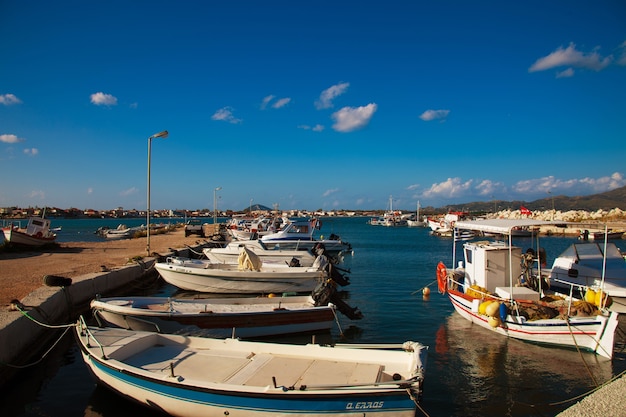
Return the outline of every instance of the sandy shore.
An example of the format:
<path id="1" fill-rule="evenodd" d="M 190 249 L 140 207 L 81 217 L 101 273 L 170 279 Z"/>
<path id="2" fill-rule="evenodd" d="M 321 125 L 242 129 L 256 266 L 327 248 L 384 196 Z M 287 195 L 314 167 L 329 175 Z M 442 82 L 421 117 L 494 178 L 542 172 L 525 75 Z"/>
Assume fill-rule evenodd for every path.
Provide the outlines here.
<path id="1" fill-rule="evenodd" d="M 146 255 L 146 237 L 142 238 L 97 242 L 77 242 L 59 243 L 57 248 L 14 252 L 9 251 L 0 253 L 0 307 L 7 307 L 12 299 L 20 300 L 34 290 L 43 285 L 43 276 L 48 275 L 55 275 L 72 278 L 109 269 L 119 268 Z M 157 254 L 171 252 L 168 248 L 181 249 L 188 245 L 193 245 L 204 240 L 195 235 L 185 237 L 183 228 L 179 228 L 166 234 L 150 235 L 150 251 Z"/>

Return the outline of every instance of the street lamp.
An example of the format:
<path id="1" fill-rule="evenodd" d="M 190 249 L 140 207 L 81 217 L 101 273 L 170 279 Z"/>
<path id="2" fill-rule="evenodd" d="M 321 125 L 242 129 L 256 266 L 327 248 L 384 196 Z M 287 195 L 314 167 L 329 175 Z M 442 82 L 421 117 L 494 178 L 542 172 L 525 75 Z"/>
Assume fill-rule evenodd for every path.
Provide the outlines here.
<path id="1" fill-rule="evenodd" d="M 153 138 L 167 138 L 169 133 L 165 130 L 160 132 L 153 135 L 148 138 L 148 153 L 147 176 L 147 212 L 146 216 L 147 238 L 147 248 L 146 246 L 147 255 L 150 256 L 150 216 L 151 212 L 150 203 L 151 198 L 150 193 L 151 175 L 150 177 L 151 169 L 151 142 Z"/>
<path id="2" fill-rule="evenodd" d="M 214 209 L 213 224 L 216 224 L 217 212 L 217 205 L 216 196 L 216 192 L 222 189 L 222 187 L 221 186 L 214 188 Z"/>

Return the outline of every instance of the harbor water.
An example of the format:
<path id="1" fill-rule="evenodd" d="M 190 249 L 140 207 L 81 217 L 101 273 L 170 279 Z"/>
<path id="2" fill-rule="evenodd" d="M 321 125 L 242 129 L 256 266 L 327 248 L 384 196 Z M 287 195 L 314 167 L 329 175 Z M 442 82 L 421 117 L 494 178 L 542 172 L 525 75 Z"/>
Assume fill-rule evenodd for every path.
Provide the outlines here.
<path id="1" fill-rule="evenodd" d="M 352 244 L 355 253 L 345 257 L 342 267 L 350 269 L 351 284 L 344 289 L 347 303 L 363 312 L 363 320 L 352 321 L 340 315 L 338 324 L 329 335 L 317 335 L 317 341 L 326 340 L 345 343 L 401 343 L 408 340 L 418 341 L 429 346 L 424 396 L 416 415 L 443 416 L 553 416 L 575 403 L 578 398 L 626 370 L 626 354 L 623 343 L 617 345 L 613 360 L 574 350 L 543 346 L 505 338 L 471 323 L 455 313 L 447 297 L 436 292 L 435 273 L 438 261 L 452 265 L 452 239 L 431 236 L 427 228 L 398 228 L 367 225 L 367 218 L 324 218 L 320 233 L 325 236 L 335 233 Z M 24 416 L 95 416 L 112 417 L 161 415 L 135 404 L 95 384 L 81 358 L 72 336 L 70 331 L 42 361 L 22 370 L 0 394 L 0 415 L 5 417 Z M 103 220 L 53 220 L 53 227 L 61 227 L 59 242 L 103 239 L 93 233 L 100 226 L 117 227 L 118 222 Z M 547 253 L 548 264 L 574 241 L 575 237 L 550 236 L 539 240 Z M 158 280 L 139 295 L 179 295 L 177 289 Z M 283 342 L 307 343 L 312 336 L 271 339 Z M 524 249 L 536 246 L 536 240 L 519 238 L 515 242 Z M 432 291 L 429 297 L 423 297 L 422 290 L 426 286 Z M 626 240 L 613 241 L 624 251 Z M 141 219 L 136 219 L 127 226 L 142 225 Z"/>

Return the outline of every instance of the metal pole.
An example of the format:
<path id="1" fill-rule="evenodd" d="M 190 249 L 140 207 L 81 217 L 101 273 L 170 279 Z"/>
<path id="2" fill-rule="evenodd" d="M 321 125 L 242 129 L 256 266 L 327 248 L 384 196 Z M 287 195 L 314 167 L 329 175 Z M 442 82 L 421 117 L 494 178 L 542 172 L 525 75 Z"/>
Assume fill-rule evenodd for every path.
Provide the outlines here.
<path id="1" fill-rule="evenodd" d="M 152 136 L 148 138 L 148 153 L 147 176 L 147 210 L 146 217 L 147 239 L 147 244 L 146 248 L 147 256 L 150 256 L 150 210 L 151 210 L 150 206 L 151 196 L 150 191 L 151 177 L 150 172 L 151 174 L 151 142 L 153 137 Z"/>
<path id="2" fill-rule="evenodd" d="M 159 132 L 153 135 L 148 138 L 148 152 L 147 175 L 147 203 L 146 224 L 147 230 L 146 234 L 147 238 L 147 244 L 146 248 L 147 256 L 150 256 L 150 218 L 151 210 L 150 206 L 151 196 L 150 192 L 151 182 L 151 142 L 153 138 L 167 138 L 168 134 L 167 130 Z"/>
<path id="3" fill-rule="evenodd" d="M 217 207 L 216 192 L 222 189 L 222 187 L 221 186 L 214 188 L 214 210 L 213 208 L 214 213 L 213 220 L 213 224 L 216 224 L 217 212 Z"/>

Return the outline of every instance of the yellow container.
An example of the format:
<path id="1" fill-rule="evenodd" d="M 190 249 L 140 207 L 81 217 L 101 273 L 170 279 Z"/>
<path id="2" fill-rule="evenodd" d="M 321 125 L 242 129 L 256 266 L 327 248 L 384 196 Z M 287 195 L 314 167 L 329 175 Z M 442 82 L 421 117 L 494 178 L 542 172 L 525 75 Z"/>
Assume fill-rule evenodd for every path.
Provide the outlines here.
<path id="1" fill-rule="evenodd" d="M 481 303 L 478 310 L 479 314 L 486 315 L 486 310 L 489 305 L 493 303 L 492 299 Z"/>
<path id="2" fill-rule="evenodd" d="M 500 324 L 500 322 L 499 318 L 491 316 L 490 316 L 488 320 L 488 324 L 493 328 L 495 328 L 499 326 Z"/>
<path id="3" fill-rule="evenodd" d="M 596 295 L 595 291 L 590 288 L 588 288 L 585 294 L 585 301 L 589 303 L 595 304 Z"/>
<path id="4" fill-rule="evenodd" d="M 500 303 L 494 301 L 486 307 L 485 312 L 487 316 L 494 317 L 498 317 L 499 315 Z"/>

